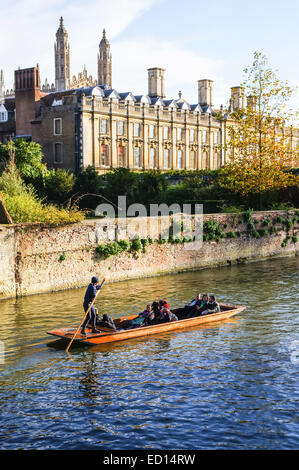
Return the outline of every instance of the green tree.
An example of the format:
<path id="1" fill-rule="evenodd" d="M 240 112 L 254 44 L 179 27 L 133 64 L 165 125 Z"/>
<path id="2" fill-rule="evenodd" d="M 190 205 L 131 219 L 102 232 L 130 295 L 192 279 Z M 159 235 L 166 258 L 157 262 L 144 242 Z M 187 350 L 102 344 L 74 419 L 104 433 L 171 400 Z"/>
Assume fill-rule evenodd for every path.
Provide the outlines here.
<path id="1" fill-rule="evenodd" d="M 2 171 L 13 158 L 13 162 L 23 178 L 26 180 L 31 181 L 47 172 L 47 166 L 42 162 L 43 158 L 43 154 L 40 145 L 35 142 L 28 142 L 22 139 L 16 139 L 15 141 L 11 141 L 6 144 L 0 144 L 0 164 Z"/>

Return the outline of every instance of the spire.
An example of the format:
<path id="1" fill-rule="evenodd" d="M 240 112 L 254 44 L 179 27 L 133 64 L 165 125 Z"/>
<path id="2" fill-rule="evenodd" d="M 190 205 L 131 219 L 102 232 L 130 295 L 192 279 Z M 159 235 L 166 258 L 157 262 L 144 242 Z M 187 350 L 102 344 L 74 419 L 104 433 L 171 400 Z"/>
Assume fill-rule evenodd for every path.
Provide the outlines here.
<path id="1" fill-rule="evenodd" d="M 106 31 L 104 27 L 102 38 L 99 45 L 98 62 L 98 85 L 107 85 L 108 88 L 112 88 L 112 56 L 110 50 L 110 45 L 108 40 L 106 36 Z"/>
<path id="2" fill-rule="evenodd" d="M 0 77 L 0 98 L 3 98 L 5 94 L 5 89 L 4 78 L 4 74 L 2 69 L 1 68 Z"/>
<path id="3" fill-rule="evenodd" d="M 59 27 L 57 33 L 61 32 L 66 33 L 66 30 L 64 26 L 64 21 L 62 15 L 60 18 L 60 22 Z"/>
<path id="4" fill-rule="evenodd" d="M 68 40 L 68 35 L 67 31 L 64 26 L 63 17 L 60 17 L 60 22 L 59 27 L 56 33 L 55 54 L 55 86 L 57 91 L 65 90 L 70 88 L 70 50 Z"/>

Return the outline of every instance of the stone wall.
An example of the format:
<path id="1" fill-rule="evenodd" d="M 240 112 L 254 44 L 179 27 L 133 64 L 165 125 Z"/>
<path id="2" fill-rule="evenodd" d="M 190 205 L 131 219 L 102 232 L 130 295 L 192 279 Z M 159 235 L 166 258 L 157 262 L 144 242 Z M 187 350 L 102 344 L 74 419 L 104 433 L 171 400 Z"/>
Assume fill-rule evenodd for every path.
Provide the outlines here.
<path id="1" fill-rule="evenodd" d="M 96 253 L 96 247 L 113 238 L 116 230 L 116 240 L 126 239 L 125 227 L 120 219 L 116 227 L 106 219 L 87 220 L 80 223 L 58 227 L 48 227 L 38 224 L 24 224 L 16 226 L 0 225 L 0 299 L 17 295 L 25 295 L 85 286 L 93 275 L 112 281 L 208 267 L 257 260 L 269 257 L 295 255 L 298 250 L 299 243 L 290 240 L 298 231 L 298 224 L 292 227 L 289 240 L 285 247 L 281 245 L 286 236 L 286 231 L 278 224 L 276 233 L 259 238 L 248 237 L 247 224 L 243 219 L 242 214 L 213 214 L 204 216 L 204 221 L 215 220 L 226 232 L 230 230 L 238 231 L 238 238 L 224 238 L 219 241 L 204 241 L 202 247 L 196 250 L 190 249 L 191 244 L 161 244 L 156 241 L 146 247 L 145 252 L 124 252 L 106 259 Z M 148 224 L 154 220 L 145 219 L 129 219 L 128 239 L 132 239 L 137 232 L 141 237 L 146 236 Z M 155 219 L 155 224 L 151 223 L 153 240 L 157 240 L 166 227 L 166 220 Z M 272 219 L 278 216 L 286 217 L 287 213 L 283 211 L 277 212 L 259 212 L 252 214 L 255 220 L 262 220 L 266 217 Z"/>

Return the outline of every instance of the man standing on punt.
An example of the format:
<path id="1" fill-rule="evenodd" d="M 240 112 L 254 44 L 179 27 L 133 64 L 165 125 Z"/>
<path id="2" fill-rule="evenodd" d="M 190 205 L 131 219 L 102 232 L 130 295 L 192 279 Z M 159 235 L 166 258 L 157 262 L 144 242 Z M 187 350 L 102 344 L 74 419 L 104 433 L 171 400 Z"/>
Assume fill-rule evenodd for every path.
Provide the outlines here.
<path id="1" fill-rule="evenodd" d="M 101 289 L 102 285 L 99 285 L 99 280 L 96 276 L 92 277 L 91 282 L 88 286 L 85 294 L 84 299 L 83 306 L 86 313 L 90 305 L 94 300 L 97 294 L 97 290 Z M 87 324 L 91 321 L 92 327 L 92 332 L 95 333 L 97 332 L 96 327 L 96 311 L 94 305 L 92 305 L 82 325 L 81 330 L 81 334 L 85 336 L 85 328 Z"/>

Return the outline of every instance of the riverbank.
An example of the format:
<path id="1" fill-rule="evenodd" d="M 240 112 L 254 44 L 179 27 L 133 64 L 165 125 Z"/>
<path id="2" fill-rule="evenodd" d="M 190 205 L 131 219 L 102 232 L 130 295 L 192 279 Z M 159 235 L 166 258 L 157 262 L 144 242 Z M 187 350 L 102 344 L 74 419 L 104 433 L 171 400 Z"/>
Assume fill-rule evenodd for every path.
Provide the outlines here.
<path id="1" fill-rule="evenodd" d="M 119 220 L 116 225 L 107 219 L 86 220 L 79 223 L 56 227 L 37 224 L 0 225 L 0 299 L 85 286 L 93 273 L 110 281 L 116 281 L 223 265 L 237 263 L 242 263 L 280 256 L 294 256 L 298 251 L 298 223 L 296 211 L 267 211 L 251 213 L 249 221 L 247 214 L 211 214 L 203 216 L 204 228 L 210 220 L 223 234 L 216 239 L 204 232 L 204 241 L 201 248 L 195 250 L 187 243 L 170 243 L 168 239 L 163 239 L 166 218 L 149 218 L 129 219 L 129 227 L 125 228 Z M 141 239 L 149 233 L 149 224 L 151 224 L 151 241 L 141 248 L 126 250 L 106 258 L 100 254 L 98 247 L 107 244 L 107 235 L 110 239 L 131 241 L 138 232 Z"/>

